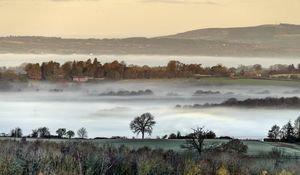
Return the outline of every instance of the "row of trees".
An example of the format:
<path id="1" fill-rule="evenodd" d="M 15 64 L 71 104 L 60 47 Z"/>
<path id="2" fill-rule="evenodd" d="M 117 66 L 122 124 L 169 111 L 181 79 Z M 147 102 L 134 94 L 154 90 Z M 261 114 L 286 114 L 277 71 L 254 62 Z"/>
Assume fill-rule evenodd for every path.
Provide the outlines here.
<path id="1" fill-rule="evenodd" d="M 233 76 L 252 77 L 263 76 L 267 77 L 271 74 L 293 73 L 300 72 L 300 63 L 297 68 L 293 65 L 279 65 L 281 64 L 274 65 L 267 69 L 263 69 L 261 65 L 257 64 L 250 66 L 244 66 L 242 65 L 236 68 L 232 67 L 228 68 L 220 64 L 210 67 L 203 67 L 202 64 L 185 64 L 178 61 L 172 60 L 165 66 L 153 67 L 145 66 L 127 65 L 124 61 L 120 62 L 116 61 L 109 63 L 101 64 L 96 58 L 92 62 L 91 58 L 86 61 L 79 61 L 67 62 L 61 65 L 61 64 L 53 61 L 41 63 L 41 65 L 37 63 L 35 64 L 30 63 L 26 65 L 25 70 L 29 79 L 42 80 L 49 80 L 51 81 L 64 79 L 65 80 L 72 80 L 73 77 L 84 76 L 95 78 L 118 79 L 138 79 L 161 78 L 179 78 L 190 77 L 196 74 L 219 76 Z"/>
<path id="2" fill-rule="evenodd" d="M 71 130 L 67 130 L 66 128 L 60 128 L 56 130 L 56 134 L 58 135 L 52 135 L 50 132 L 49 128 L 45 127 L 40 127 L 40 128 L 32 130 L 32 133 L 27 137 L 36 138 L 68 138 L 70 139 L 74 137 L 75 136 L 75 132 Z M 21 128 L 17 127 L 16 128 L 11 130 L 9 135 L 7 136 L 19 138 L 23 137 L 23 133 Z M 77 132 L 77 133 L 78 138 L 86 138 L 88 137 L 88 133 L 86 129 L 87 128 L 81 127 Z"/>
<path id="3" fill-rule="evenodd" d="M 300 141 L 300 115 L 294 122 L 294 124 L 290 121 L 286 124 L 280 128 L 278 125 L 274 125 L 268 132 L 268 138 L 274 141 L 278 140 L 286 142 L 291 142 Z M 150 113 L 146 113 L 134 118 L 130 123 L 130 129 L 137 135 L 141 134 L 143 139 L 145 138 L 145 134 L 151 135 L 153 128 L 156 123 L 154 116 Z M 52 137 L 61 138 L 71 138 L 75 136 L 74 131 L 64 128 L 60 128 L 56 130 L 56 136 L 51 135 L 49 129 L 46 127 L 40 127 L 40 128 L 32 130 L 30 137 L 35 138 L 54 138 Z M 162 139 L 166 139 L 168 137 L 168 139 L 185 139 L 190 140 L 195 138 L 195 136 L 200 134 L 202 139 L 212 139 L 216 138 L 216 134 L 210 130 L 204 130 L 204 128 L 199 128 L 192 130 L 195 131 L 182 137 L 180 132 L 170 134 L 169 136 L 167 135 L 163 136 Z M 11 130 L 10 135 L 12 137 L 23 137 L 22 128 L 17 127 L 17 128 Z M 86 128 L 82 127 L 77 132 L 78 138 L 87 138 L 88 134 Z"/>
<path id="4" fill-rule="evenodd" d="M 0 68 L 0 80 L 5 80 L 9 81 L 30 79 L 37 80 L 46 80 L 51 81 L 64 80 L 71 81 L 75 77 L 82 77 L 84 76 L 94 78 L 101 78 L 117 80 L 120 79 L 139 79 L 162 78 L 187 78 L 198 74 L 202 75 L 217 76 L 222 76 L 229 77 L 227 76 L 248 77 L 268 77 L 273 74 L 292 74 L 300 72 L 300 63 L 297 67 L 292 64 L 288 65 L 277 64 L 265 69 L 259 64 L 247 66 L 241 65 L 237 67 L 226 67 L 220 64 L 209 67 L 205 67 L 200 64 L 185 64 L 178 61 L 172 60 L 165 66 L 152 67 L 146 66 L 128 65 L 124 62 L 114 61 L 110 63 L 100 63 L 96 57 L 93 61 L 89 59 L 86 61 L 70 61 L 63 64 L 53 61 L 45 62 L 41 64 L 37 63 L 28 63 L 24 68 L 26 75 L 21 73 L 20 68 L 14 70 Z"/>
<path id="5" fill-rule="evenodd" d="M 276 141 L 292 142 L 299 142 L 300 140 L 300 115 L 294 122 L 294 124 L 290 121 L 286 124 L 280 128 L 278 125 L 273 125 L 269 131 L 268 132 L 268 136 L 271 140 Z"/>
<path id="6" fill-rule="evenodd" d="M 145 138 L 145 134 L 147 134 L 151 135 L 152 131 L 153 131 L 153 127 L 156 123 L 155 119 L 154 121 L 154 116 L 150 113 L 145 113 L 141 115 L 134 118 L 130 123 L 130 128 L 133 132 L 134 133 L 138 135 L 141 134 L 143 139 Z M 59 138 L 73 138 L 75 135 L 74 131 L 70 130 L 68 130 L 65 128 L 59 128 L 55 131 L 57 135 L 51 135 L 49 128 L 45 127 L 40 127 L 40 128 L 32 130 L 30 137 L 35 138 L 54 138 L 52 137 Z M 193 138 L 194 134 L 195 133 L 191 133 L 184 136 L 183 137 L 179 131 L 178 130 L 177 134 L 171 133 L 168 137 L 168 135 L 163 136 L 162 138 L 164 139 L 168 138 L 169 139 L 189 139 Z M 9 137 L 17 137 L 19 138 L 23 136 L 22 129 L 18 127 L 16 128 L 11 130 Z M 88 134 L 86 128 L 82 127 L 77 132 L 78 137 L 81 138 L 87 138 Z M 205 135 L 202 136 L 206 139 L 212 139 L 216 138 L 216 134 L 212 131 L 207 131 L 206 130 Z"/>
<path id="7" fill-rule="evenodd" d="M 199 64 L 184 64 L 177 61 L 170 61 L 167 66 L 159 67 L 140 66 L 132 65 L 127 65 L 123 62 L 114 61 L 110 63 L 101 64 L 96 58 L 92 62 L 90 58 L 86 61 L 79 61 L 67 62 L 61 65 L 59 63 L 51 61 L 46 63 L 38 64 L 27 64 L 25 68 L 29 79 L 44 80 L 50 80 L 50 81 L 63 79 L 67 80 L 71 80 L 74 76 L 84 76 L 96 78 L 117 79 L 157 78 L 164 78 L 187 77 L 191 76 L 194 74 L 219 74 L 225 75 L 229 73 L 226 67 L 220 65 L 209 68 L 204 68 Z"/>
<path id="8" fill-rule="evenodd" d="M 250 98 L 243 100 L 239 100 L 235 98 L 230 98 L 220 103 L 207 103 L 203 104 L 183 105 L 179 105 L 179 104 L 174 107 L 178 108 L 195 108 L 214 107 L 249 107 L 273 107 L 292 108 L 296 108 L 300 107 L 300 98 L 296 97 L 283 97 L 279 98 L 275 97 L 268 97 L 264 98 Z"/>

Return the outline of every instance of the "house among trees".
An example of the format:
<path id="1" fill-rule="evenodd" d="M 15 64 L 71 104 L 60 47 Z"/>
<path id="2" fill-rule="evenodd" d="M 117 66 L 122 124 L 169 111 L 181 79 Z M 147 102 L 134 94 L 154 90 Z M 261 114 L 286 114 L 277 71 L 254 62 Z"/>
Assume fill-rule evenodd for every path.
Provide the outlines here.
<path id="1" fill-rule="evenodd" d="M 72 80 L 75 82 L 85 82 L 95 79 L 93 77 L 83 76 L 73 76 Z"/>

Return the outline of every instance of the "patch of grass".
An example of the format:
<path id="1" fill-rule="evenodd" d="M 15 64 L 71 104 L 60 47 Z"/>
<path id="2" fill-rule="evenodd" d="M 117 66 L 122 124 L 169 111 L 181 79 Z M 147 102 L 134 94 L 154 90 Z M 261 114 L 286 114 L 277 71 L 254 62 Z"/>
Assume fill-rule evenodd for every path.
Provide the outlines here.
<path id="1" fill-rule="evenodd" d="M 150 147 L 148 148 L 155 149 L 172 150 L 180 152 L 185 150 L 180 146 L 185 143 L 185 139 L 143 139 L 145 140 L 139 139 L 92 139 L 86 140 L 74 139 L 37 139 L 42 141 L 58 142 L 70 142 L 79 141 L 96 143 L 100 146 L 110 146 L 118 148 L 123 145 L 131 149 L 137 149 L 145 147 Z M 244 144 L 248 146 L 247 155 L 258 155 L 262 153 L 266 153 L 271 152 L 274 148 L 278 148 L 284 151 L 286 154 L 300 156 L 300 145 L 296 144 L 277 142 L 273 142 L 251 141 L 243 141 Z M 206 147 L 219 145 L 227 142 L 230 140 L 222 139 L 209 139 L 204 141 Z M 13 140 L 15 138 L 5 138 L 3 136 L 0 140 L 5 140 L 9 139 Z M 30 138 L 26 141 L 33 141 L 38 140 Z"/>
<path id="2" fill-rule="evenodd" d="M 116 139 L 114 140 L 110 139 L 107 139 L 103 140 L 92 140 L 92 142 L 96 142 L 100 145 L 108 145 L 118 147 L 122 145 L 126 145 L 125 146 L 130 148 L 135 149 L 141 148 L 146 146 L 151 148 L 154 149 L 158 149 L 180 151 L 184 151 L 181 147 L 181 145 L 185 143 L 185 140 L 180 140 L 178 139 L 174 140 L 170 140 L 148 139 L 143 140 L 135 139 L 137 140 L 128 139 L 122 140 Z M 300 156 L 300 146 L 296 144 L 278 143 L 265 142 L 257 141 L 244 141 L 242 142 L 248 146 L 248 155 L 258 155 L 262 153 L 266 153 L 270 152 L 275 148 L 279 148 L 281 149 L 287 154 Z M 205 140 L 205 144 L 206 146 L 217 145 L 224 143 L 225 143 L 229 140 L 209 139 L 211 140 Z"/>
<path id="3" fill-rule="evenodd" d="M 166 79 L 143 79 L 123 80 L 116 81 L 114 82 L 123 83 L 141 83 L 146 82 L 151 84 L 152 83 L 169 83 L 180 84 L 184 83 L 185 84 L 187 83 L 199 85 L 216 85 L 220 86 L 225 85 L 252 85 L 254 86 L 259 85 L 280 86 L 298 86 L 300 85 L 300 81 L 294 80 L 277 80 L 265 79 L 261 79 L 247 78 L 249 79 L 241 78 L 237 78 L 235 79 L 227 77 L 202 77 L 197 79 L 195 78 L 186 78 Z"/>
<path id="4" fill-rule="evenodd" d="M 300 85 L 300 81 L 292 80 L 277 80 L 259 79 L 235 79 L 223 77 L 206 77 L 204 78 L 196 79 L 197 83 L 205 85 L 242 85 L 259 85 L 278 86 L 298 86 Z M 190 81 L 192 81 L 191 79 Z"/>

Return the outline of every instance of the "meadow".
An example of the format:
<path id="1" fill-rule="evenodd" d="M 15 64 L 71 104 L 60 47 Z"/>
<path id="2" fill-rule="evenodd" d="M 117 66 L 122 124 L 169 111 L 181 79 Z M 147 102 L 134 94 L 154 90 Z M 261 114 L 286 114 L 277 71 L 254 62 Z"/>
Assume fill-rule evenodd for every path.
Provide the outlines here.
<path id="1" fill-rule="evenodd" d="M 107 147 L 119 148 L 124 146 L 130 149 L 137 150 L 142 148 L 147 147 L 151 149 L 161 149 L 166 151 L 171 150 L 178 152 L 183 152 L 186 150 L 181 147 L 186 141 L 183 139 L 83 139 L 85 140 L 79 139 L 57 139 L 51 138 L 53 139 L 37 138 L 39 139 L 31 138 L 26 138 L 27 141 L 32 142 L 39 141 L 44 142 L 65 143 L 82 142 L 91 143 L 99 146 L 100 147 L 106 146 Z M 283 153 L 290 156 L 300 157 L 300 144 L 298 143 L 269 142 L 267 142 L 256 140 L 241 140 L 248 148 L 247 155 L 252 156 L 257 156 L 262 154 L 266 154 L 273 151 L 274 149 L 278 149 Z M 208 148 L 212 146 L 218 146 L 231 140 L 227 139 L 206 139 L 204 142 L 204 147 Z M 12 141 L 16 140 L 20 142 L 21 138 L 0 137 L 0 140 L 5 141 L 9 141 L 8 140 Z"/>

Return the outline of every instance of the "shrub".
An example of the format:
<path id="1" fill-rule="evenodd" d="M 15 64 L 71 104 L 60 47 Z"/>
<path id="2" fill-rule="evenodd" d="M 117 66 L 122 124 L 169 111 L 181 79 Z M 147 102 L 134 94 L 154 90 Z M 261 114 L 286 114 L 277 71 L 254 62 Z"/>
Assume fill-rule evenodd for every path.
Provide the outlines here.
<path id="1" fill-rule="evenodd" d="M 201 175 L 202 173 L 199 165 L 196 164 L 195 161 L 189 160 L 185 162 L 184 175 Z"/>
<path id="2" fill-rule="evenodd" d="M 293 175 L 293 173 L 284 169 L 283 171 L 282 169 L 282 171 L 277 174 L 279 175 Z"/>
<path id="3" fill-rule="evenodd" d="M 151 159 L 147 158 L 144 157 L 144 158 L 138 160 L 137 167 L 137 174 L 140 175 L 153 175 L 151 174 L 160 175 L 165 175 L 172 174 L 172 172 L 173 168 L 167 162 L 162 159 L 158 157 L 150 158 Z"/>
<path id="4" fill-rule="evenodd" d="M 216 174 L 219 175 L 230 175 L 229 171 L 228 170 L 223 164 L 219 169 L 218 169 Z"/>

